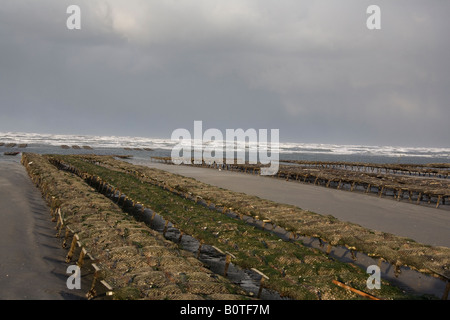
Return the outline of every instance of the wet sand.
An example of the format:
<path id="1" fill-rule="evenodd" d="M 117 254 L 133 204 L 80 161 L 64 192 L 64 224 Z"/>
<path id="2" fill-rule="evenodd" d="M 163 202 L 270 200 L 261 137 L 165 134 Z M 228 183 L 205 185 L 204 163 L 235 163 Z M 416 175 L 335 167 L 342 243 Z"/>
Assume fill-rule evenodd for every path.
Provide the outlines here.
<path id="1" fill-rule="evenodd" d="M 66 252 L 60 245 L 60 240 L 56 238 L 55 224 L 51 222 L 49 209 L 42 198 L 40 192 L 32 183 L 22 165 L 14 161 L 0 161 L 0 296 L 0 300 L 42 300 L 83 299 L 83 293 L 79 290 L 69 290 L 66 285 L 66 281 L 71 274 L 65 274 L 68 266 L 64 260 Z"/>
<path id="2" fill-rule="evenodd" d="M 208 184 L 278 202 L 297 206 L 310 211 L 325 215 L 331 215 L 343 221 L 352 222 L 373 230 L 382 231 L 410 238 L 418 242 L 429 245 L 450 247 L 450 214 L 448 210 L 439 209 L 383 198 L 341 190 L 330 189 L 292 181 L 285 181 L 271 177 L 246 174 L 234 172 L 187 166 L 177 166 L 150 162 L 145 165 L 194 178 Z"/>

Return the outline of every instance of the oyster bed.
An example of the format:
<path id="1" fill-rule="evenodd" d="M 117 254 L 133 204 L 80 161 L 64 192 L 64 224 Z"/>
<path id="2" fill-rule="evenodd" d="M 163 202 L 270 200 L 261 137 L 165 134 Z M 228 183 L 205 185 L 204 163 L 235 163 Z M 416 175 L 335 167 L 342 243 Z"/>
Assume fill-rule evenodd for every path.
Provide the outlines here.
<path id="1" fill-rule="evenodd" d="M 250 299 L 246 292 L 223 277 L 214 273 L 204 266 L 193 254 L 183 250 L 157 232 L 125 213 L 114 203 L 97 192 L 75 175 L 61 171 L 49 163 L 47 159 L 40 155 L 25 153 L 22 158 L 22 163 L 33 181 L 40 189 L 51 209 L 53 218 L 57 222 L 58 236 L 63 237 L 63 246 L 70 247 L 67 258 L 67 263 L 76 262 L 79 267 L 85 268 L 89 257 L 95 270 L 95 276 L 87 297 L 93 298 L 97 296 L 98 291 L 107 291 L 116 299 Z"/>
<path id="2" fill-rule="evenodd" d="M 176 190 L 189 193 L 193 196 L 222 207 L 228 208 L 236 212 L 256 217 L 260 220 L 269 220 L 285 229 L 302 236 L 316 237 L 333 246 L 342 245 L 367 254 L 373 257 L 381 258 L 395 266 L 404 266 L 448 280 L 450 276 L 450 247 L 424 245 L 411 239 L 379 231 L 374 231 L 352 223 L 340 221 L 334 217 L 321 215 L 290 205 L 282 204 L 205 184 L 194 179 L 143 166 L 139 166 L 116 160 L 112 157 L 94 156 L 85 156 L 84 159 L 125 172 L 133 173 L 143 179 L 147 179 L 164 184 Z"/>
<path id="3" fill-rule="evenodd" d="M 362 297 L 336 285 L 333 281 L 344 283 L 362 291 L 367 290 L 366 285 L 367 275 L 364 271 L 349 264 L 336 261 L 318 250 L 307 248 L 297 242 L 283 241 L 267 232 L 248 225 L 245 221 L 228 218 L 225 214 L 231 210 L 248 214 L 258 219 L 267 219 L 290 230 L 296 236 L 299 231 L 289 227 L 287 216 L 291 219 L 296 216 L 294 210 L 303 211 L 298 208 L 268 202 L 264 200 L 205 185 L 197 181 L 162 171 L 134 165 L 106 156 L 66 156 L 52 155 L 47 157 L 57 166 L 72 166 L 74 173 L 88 181 L 95 179 L 99 189 L 117 201 L 123 196 L 136 208 L 149 207 L 167 220 L 182 232 L 190 235 L 225 252 L 230 252 L 234 255 L 233 263 L 242 268 L 256 268 L 268 276 L 265 287 L 278 292 L 283 296 L 295 299 L 350 299 Z M 381 291 L 372 292 L 378 297 L 388 299 L 403 299 L 409 296 L 387 283 Z M 288 208 L 285 219 L 280 216 L 266 217 L 262 207 L 270 210 Z M 339 221 L 325 217 L 325 227 L 336 224 L 337 229 L 342 227 Z M 316 220 L 316 227 L 323 224 L 324 220 Z M 307 216 L 321 217 L 318 215 L 308 212 Z M 209 202 L 207 207 L 196 202 Z M 320 230 L 310 225 L 315 234 Z M 349 229 L 354 226 L 346 223 Z"/>

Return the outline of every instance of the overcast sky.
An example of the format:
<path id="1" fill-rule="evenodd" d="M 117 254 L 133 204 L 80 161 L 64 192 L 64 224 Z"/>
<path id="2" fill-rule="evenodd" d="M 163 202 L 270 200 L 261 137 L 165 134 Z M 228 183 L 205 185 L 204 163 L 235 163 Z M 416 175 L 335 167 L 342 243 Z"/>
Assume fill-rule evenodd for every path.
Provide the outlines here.
<path id="1" fill-rule="evenodd" d="M 193 130 L 193 120 L 203 120 L 203 129 L 280 129 L 280 141 L 288 142 L 450 147 L 450 0 L 305 0 L 154 0 L 51 1 L 0 0 L 0 132 L 13 131 L 46 133 L 116 135 L 170 138 L 172 131 L 178 128 Z M 67 8 L 71 3 L 81 7 L 81 30 L 70 30 L 66 28 Z M 381 7 L 381 30 L 368 30 L 366 7 L 375 3 Z"/>

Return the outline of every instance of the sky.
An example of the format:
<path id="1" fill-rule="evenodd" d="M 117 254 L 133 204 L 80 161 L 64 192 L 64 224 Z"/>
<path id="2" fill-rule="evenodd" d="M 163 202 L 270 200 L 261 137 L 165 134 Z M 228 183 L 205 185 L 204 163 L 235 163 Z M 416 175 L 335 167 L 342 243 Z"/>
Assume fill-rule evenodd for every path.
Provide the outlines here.
<path id="1" fill-rule="evenodd" d="M 410 146 L 415 147 L 450 147 L 450 63 L 449 59 L 450 1 L 446 0 L 269 0 L 98 0 L 39 0 L 1 0 L 0 5 L 0 132 L 15 132 L 131 136 L 169 138 L 176 128 L 192 130 L 195 119 L 203 121 L 203 128 L 232 129 L 279 129 L 281 142 Z M 74 3 L 81 9 L 81 30 L 67 29 L 67 8 Z M 366 23 L 370 15 L 366 11 L 371 4 L 379 5 L 381 30 L 368 30 Z"/>

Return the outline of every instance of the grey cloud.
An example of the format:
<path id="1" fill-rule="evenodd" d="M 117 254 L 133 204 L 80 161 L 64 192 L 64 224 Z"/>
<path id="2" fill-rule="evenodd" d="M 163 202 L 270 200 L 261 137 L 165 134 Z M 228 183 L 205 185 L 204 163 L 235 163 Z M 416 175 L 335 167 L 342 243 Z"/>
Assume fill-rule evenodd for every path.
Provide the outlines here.
<path id="1" fill-rule="evenodd" d="M 58 133 L 115 134 L 161 137 L 169 137 L 173 130 L 180 127 L 191 128 L 194 120 L 204 120 L 206 126 L 220 128 L 280 128 L 280 140 L 323 143 L 436 146 L 448 146 L 450 110 L 449 106 L 450 64 L 447 58 L 449 47 L 446 33 L 450 28 L 450 23 L 446 16 L 450 3 L 443 1 L 377 1 L 382 10 L 382 31 L 369 31 L 365 26 L 367 1 L 200 1 L 76 1 L 82 9 L 82 30 L 70 31 L 65 28 L 66 10 L 71 1 L 7 1 L 0 8 L 0 104 L 1 108 L 0 131 L 32 131 Z"/>

